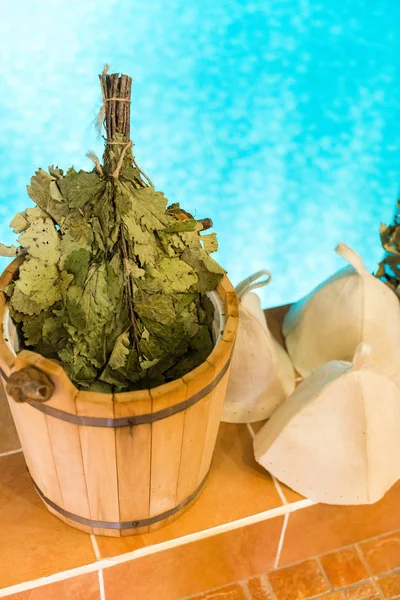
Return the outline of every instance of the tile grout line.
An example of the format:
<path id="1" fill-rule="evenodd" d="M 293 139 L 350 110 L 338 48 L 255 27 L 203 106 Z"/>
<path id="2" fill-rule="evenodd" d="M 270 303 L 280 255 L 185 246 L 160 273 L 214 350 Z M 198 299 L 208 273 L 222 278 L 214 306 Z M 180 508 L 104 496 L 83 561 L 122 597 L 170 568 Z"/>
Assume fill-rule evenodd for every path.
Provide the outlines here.
<path id="1" fill-rule="evenodd" d="M 329 595 L 337 593 L 346 593 L 346 600 L 347 598 L 347 591 L 352 590 L 363 584 L 368 583 L 372 580 L 370 579 L 365 579 L 346 586 L 329 590 L 313 596 L 307 598 L 306 600 L 323 600 Z M 374 596 L 369 596 L 365 598 L 363 596 L 362 600 L 371 600 L 371 598 L 376 598 L 378 592 L 373 595 Z M 384 600 L 386 600 L 383 596 L 378 596 Z M 397 596 L 392 600 L 398 600 Z"/>
<path id="2" fill-rule="evenodd" d="M 237 582 L 242 589 L 244 594 L 247 599 L 248 600 L 253 600 L 252 594 L 251 593 L 247 585 L 246 580 L 245 580 Z"/>
<path id="3" fill-rule="evenodd" d="M 375 586 L 374 599 L 377 595 L 384 600 L 385 599 L 376 583 L 376 579 L 383 575 L 395 572 L 400 573 L 400 567 L 395 568 L 378 575 L 374 575 L 371 571 L 361 550 L 358 546 L 360 542 L 344 546 L 319 555 L 308 558 L 289 565 L 285 565 L 282 569 L 290 568 L 292 566 L 300 564 L 308 560 L 316 560 L 330 589 L 306 599 L 309 600 L 324 600 L 328 594 L 337 593 L 342 593 L 355 588 L 372 580 Z M 325 556 L 354 546 L 363 564 L 366 569 L 368 578 L 334 589 L 330 582 L 322 565 L 320 560 L 321 556 Z M 214 588 L 207 589 L 201 593 L 215 592 L 224 588 L 229 585 L 233 585 L 237 584 L 246 588 L 245 593 L 248 588 L 248 582 L 255 577 L 261 580 L 271 597 L 271 600 L 277 600 L 268 577 L 268 573 L 263 573 L 250 577 L 246 580 L 240 580 Z M 388 532 L 362 541 L 362 543 L 388 535 Z M 181 600 L 190 600 L 198 596 L 198 593 L 186 597 Z M 370 600 L 369 596 L 366 600 Z"/>
<path id="4" fill-rule="evenodd" d="M 22 448 L 20 448 L 18 449 L 6 452 L 0 454 L 0 458 L 10 456 L 15 454 L 22 453 L 23 452 Z"/>
<path id="5" fill-rule="evenodd" d="M 98 574 L 99 583 L 100 595 L 100 600 L 106 600 L 105 592 L 104 579 L 103 574 L 103 570 L 101 569 L 99 569 Z"/>
<path id="6" fill-rule="evenodd" d="M 99 571 L 99 563 L 90 563 L 90 564 L 53 574 L 51 575 L 9 586 L 0 590 L 0 598 L 6 597 L 15 594 L 42 587 L 50 584 L 55 583 L 90 573 Z"/>
<path id="7" fill-rule="evenodd" d="M 281 499 L 283 503 L 283 505 L 287 505 L 289 504 L 285 496 L 279 481 L 274 476 L 270 474 L 274 484 L 277 492 Z"/>
<path id="8" fill-rule="evenodd" d="M 374 598 L 378 596 L 384 600 L 386 599 L 382 596 L 380 594 L 373 579 L 369 578 L 368 579 L 364 579 L 344 587 L 339 588 L 334 591 L 344 592 L 351 591 L 362 585 L 367 584 L 372 582 L 375 587 L 375 590 L 373 595 Z M 362 600 L 370 600 L 371 596 L 369 596 L 365 598 L 362 598 Z"/>
<path id="9" fill-rule="evenodd" d="M 137 550 L 136 551 L 115 557 L 114 561 L 111 559 L 102 559 L 96 563 L 92 563 L 36 579 L 6 587 L 0 590 L 0 598 L 6 597 L 16 593 L 26 591 L 89 573 L 95 572 L 124 562 L 129 562 L 130 558 L 124 558 L 128 555 L 134 554 Z M 391 531 L 367 538 L 356 543 L 348 544 L 321 554 L 319 557 L 328 555 L 341 550 L 352 547 L 357 546 L 357 544 L 379 539 L 393 533 L 399 533 L 400 529 L 396 529 Z M 268 578 L 268 574 L 266 573 L 257 576 L 263 578 L 272 597 L 272 600 L 276 600 L 275 596 Z M 300 564 L 306 560 L 312 560 L 315 556 L 314 556 L 284 565 L 281 569 L 285 569 L 295 565 Z M 395 572 L 400 572 L 400 568 L 396 568 L 379 574 L 379 577 Z M 188 542 L 183 542 L 175 546 L 185 545 Z M 323 598 L 323 596 L 314 596 L 314 598 Z M 135 555 L 132 560 L 139 557 Z M 374 581 L 378 576 L 373 576 Z M 378 590 L 379 595 L 382 592 Z M 158 552 L 157 549 L 154 553 Z M 147 552 L 146 554 L 152 554 Z"/>
<path id="10" fill-rule="evenodd" d="M 333 553 L 343 550 L 351 548 L 358 544 L 372 541 L 377 540 L 388 535 L 391 535 L 395 533 L 400 533 L 400 529 L 396 529 L 368 538 L 363 539 L 358 542 L 353 542 L 344 545 L 319 554 L 310 556 L 299 560 L 293 561 L 282 566 L 280 569 L 284 569 L 301 564 L 302 562 L 316 558 L 316 556 L 321 557 L 327 556 Z M 396 569 L 392 569 L 379 574 L 379 577 L 386 574 L 391 572 L 397 569 L 400 571 L 400 567 L 396 567 Z"/>
<path id="11" fill-rule="evenodd" d="M 223 590 L 227 587 L 237 585 L 242 588 L 245 595 L 248 600 L 253 600 L 249 590 L 248 589 L 246 584 L 248 580 L 240 580 L 225 584 L 224 585 L 211 588 L 198 592 L 191 594 L 180 599 L 181 600 L 192 600 L 198 598 L 199 594 L 217 593 L 221 590 Z"/>
<path id="12" fill-rule="evenodd" d="M 253 524 L 264 521 L 306 508 L 316 503 L 305 499 L 297 502 L 271 509 L 230 522 L 201 531 L 146 547 L 141 548 L 109 558 L 102 558 L 95 563 L 92 563 L 57 573 L 37 579 L 13 585 L 6 588 L 0 589 L 0 598 L 16 593 L 27 590 L 37 588 L 50 583 L 56 582 L 86 573 L 95 572 L 101 569 L 107 568 L 169 549 L 185 545 L 189 543 L 208 538 Z"/>
<path id="13" fill-rule="evenodd" d="M 324 600 L 327 596 L 328 594 L 328 597 L 334 594 L 346 592 L 349 588 L 350 587 L 345 587 L 334 589 L 331 586 L 331 589 L 327 591 L 308 597 L 306 600 Z M 362 598 L 362 600 L 370 600 L 370 597 L 366 598 Z M 347 597 L 347 593 L 346 596 L 346 600 L 348 600 Z"/>
<path id="14" fill-rule="evenodd" d="M 274 565 L 273 569 L 277 569 L 280 561 L 281 554 L 283 547 L 286 531 L 288 524 L 289 518 L 289 514 L 285 514 L 283 522 L 279 541 L 276 554 Z"/>
<path id="15" fill-rule="evenodd" d="M 170 547 L 178 547 L 196 541 L 196 539 L 205 539 L 212 536 L 214 531 L 218 530 L 216 534 L 223 533 L 222 529 L 226 528 L 225 531 L 233 530 L 247 525 L 249 520 L 256 522 L 263 521 L 264 512 L 256 514 L 231 523 L 215 527 L 205 531 L 187 535 L 170 541 L 140 549 L 108 559 L 103 559 L 98 551 L 100 565 L 95 563 L 74 568 L 69 570 L 43 577 L 37 580 L 33 580 L 0 589 L 0 598 L 8 596 L 13 593 L 37 588 L 47 584 L 60 581 L 87 573 L 99 571 L 105 568 L 144 556 L 162 551 Z M 272 509 L 275 515 L 266 515 L 272 511 L 265 511 L 266 520 L 282 514 L 289 514 L 308 506 L 313 506 L 314 502 L 304 504 L 304 501 L 299 501 L 285 507 L 280 507 L 278 509 Z M 347 548 L 354 547 L 358 548 L 358 544 L 382 538 L 388 535 L 395 533 L 400 532 L 400 529 L 395 529 L 361 540 L 334 549 L 317 556 L 324 556 L 336 551 Z M 281 568 L 286 568 L 304 562 L 305 558 L 282 566 Z M 393 569 L 379 574 L 380 577 L 393 571 Z M 377 591 L 382 599 L 381 590 L 377 587 Z M 373 582 L 376 582 L 377 576 L 372 575 Z M 289 508 L 289 510 L 281 512 L 285 508 Z M 231 525 L 235 525 L 232 527 L 227 527 Z"/>
<path id="16" fill-rule="evenodd" d="M 270 582 L 267 574 L 263 574 L 259 576 L 260 580 L 263 582 L 266 588 L 268 593 L 271 597 L 272 600 L 276 600 L 276 597 L 274 591 Z"/>
<path id="17" fill-rule="evenodd" d="M 279 481 L 276 478 L 276 477 L 267 471 L 270 475 L 274 484 L 276 490 L 283 504 L 283 505 L 287 505 L 288 503 Z M 247 427 L 253 440 L 255 439 L 255 433 L 251 423 L 246 423 Z"/>
<path id="18" fill-rule="evenodd" d="M 354 546 L 361 562 L 366 570 L 367 574 L 369 575 L 370 579 L 372 579 L 378 594 L 381 599 L 384 600 L 384 596 L 378 583 L 377 582 L 377 577 L 373 574 L 365 557 L 360 547 L 359 548 L 359 543 L 355 543 Z"/>
<path id="19" fill-rule="evenodd" d="M 96 559 L 98 561 L 102 559 L 101 553 L 98 545 L 97 540 L 94 534 L 90 534 L 90 536 L 92 544 Z"/>
<path id="20" fill-rule="evenodd" d="M 255 433 L 253 429 L 251 424 L 249 423 L 246 424 L 246 425 L 249 432 L 253 440 L 255 439 Z"/>
<path id="21" fill-rule="evenodd" d="M 330 581 L 323 566 L 319 555 L 316 558 L 316 561 L 323 576 L 327 584 L 330 589 L 328 591 L 332 592 L 333 590 L 333 586 Z"/>
<path id="22" fill-rule="evenodd" d="M 251 423 L 246 423 L 246 427 L 249 433 L 252 440 L 252 448 L 254 448 L 254 447 L 255 433 Z M 254 449 L 253 450 L 253 456 L 254 454 Z M 268 476 L 268 471 L 267 474 Z"/>
<path id="23" fill-rule="evenodd" d="M 98 575 L 100 595 L 100 600 L 106 600 L 105 591 L 103 571 L 104 570 L 100 569 L 98 571 Z M 97 540 L 94 534 L 90 534 L 90 537 L 95 555 L 97 561 L 100 561 L 102 558 L 100 550 L 98 545 Z"/>
<path id="24" fill-rule="evenodd" d="M 119 564 L 137 558 L 162 551 L 168 549 L 178 547 L 182 545 L 211 537 L 257 523 L 269 520 L 313 505 L 314 503 L 307 500 L 303 500 L 292 504 L 278 507 L 245 517 L 232 522 L 215 526 L 208 529 L 189 534 L 151 546 L 146 546 L 115 557 L 101 559 L 104 561 L 108 561 L 112 564 Z"/>

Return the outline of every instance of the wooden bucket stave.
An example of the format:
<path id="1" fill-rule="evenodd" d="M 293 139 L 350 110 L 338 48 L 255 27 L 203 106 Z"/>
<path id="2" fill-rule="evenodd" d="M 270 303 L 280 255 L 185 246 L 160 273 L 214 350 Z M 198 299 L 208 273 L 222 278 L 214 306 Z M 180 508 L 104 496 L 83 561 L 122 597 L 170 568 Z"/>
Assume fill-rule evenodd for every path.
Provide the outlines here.
<path id="1" fill-rule="evenodd" d="M 30 473 L 40 496 L 50 511 L 70 525 L 87 532 L 110 536 L 124 536 L 152 531 L 174 518 L 194 500 L 204 484 L 209 470 L 218 432 L 229 372 L 230 360 L 238 324 L 238 307 L 234 289 L 225 276 L 217 291 L 224 304 L 226 323 L 223 334 L 207 361 L 182 378 L 151 390 L 109 394 L 80 391 L 72 383 L 61 366 L 33 352 L 22 350 L 16 358 L 5 343 L 3 329 L 0 341 L 0 367 L 6 380 L 13 372 L 32 364 L 50 377 L 55 386 L 54 395 L 45 403 L 17 403 L 8 395 L 9 403 Z M 6 270 L 0 280 L 0 286 L 8 285 L 21 263 L 17 258 Z M 0 292 L 0 321 L 2 324 L 6 297 Z"/>

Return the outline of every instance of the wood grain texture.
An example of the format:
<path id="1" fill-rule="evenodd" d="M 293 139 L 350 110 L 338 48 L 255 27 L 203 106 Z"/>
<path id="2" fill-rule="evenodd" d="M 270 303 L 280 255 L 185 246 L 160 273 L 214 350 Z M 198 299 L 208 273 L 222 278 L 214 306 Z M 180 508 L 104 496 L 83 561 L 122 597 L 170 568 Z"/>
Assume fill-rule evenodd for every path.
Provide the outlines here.
<path id="1" fill-rule="evenodd" d="M 226 323 L 222 338 L 208 358 L 207 363 L 214 369 L 214 378 L 220 373 L 230 359 L 232 352 L 239 322 L 238 302 L 236 294 L 232 285 L 228 278 L 225 276 L 217 290 L 224 302 L 224 306 L 226 317 Z M 208 414 L 208 420 L 200 466 L 198 483 L 205 477 L 210 467 L 214 451 L 219 428 L 228 381 L 230 369 L 229 367 L 224 376 L 210 395 Z"/>
<path id="2" fill-rule="evenodd" d="M 185 417 L 185 410 L 165 419 L 157 421 L 152 424 L 151 480 L 150 511 L 150 516 L 155 516 L 176 506 L 176 501 L 182 450 L 182 445 Z M 187 399 L 187 387 L 184 380 L 180 379 L 154 389 L 150 391 L 153 403 L 151 409 L 155 412 L 174 405 Z"/>
<path id="3" fill-rule="evenodd" d="M 198 483 L 202 480 L 208 472 L 210 468 L 221 420 L 222 411 L 225 398 L 229 374 L 229 368 L 221 380 L 218 385 L 213 391 L 211 395 L 209 411 L 209 416 L 205 438 L 200 469 Z"/>
<path id="4" fill-rule="evenodd" d="M 8 377 L 11 373 L 16 359 L 6 344 L 4 338 L 3 320 L 4 314 L 4 310 L 6 303 L 6 297 L 5 293 L 0 291 L 0 366 Z M 18 271 L 19 266 L 23 261 L 23 257 L 18 257 L 11 262 L 0 276 L 0 288 L 9 285 L 14 279 Z"/>
<path id="5" fill-rule="evenodd" d="M 48 415 L 45 415 L 55 463 L 64 503 L 64 509 L 85 518 L 91 519 L 82 452 L 79 426 L 61 420 Z M 73 414 L 77 414 L 76 402 L 78 391 L 69 379 L 62 367 L 52 361 L 41 357 L 36 363 L 37 367 L 51 378 L 55 387 L 53 395 L 46 405 Z"/>
<path id="6" fill-rule="evenodd" d="M 119 499 L 120 521 L 134 521 L 148 518 L 150 511 L 150 484 L 151 462 L 152 428 L 151 423 L 129 427 L 120 428 L 116 430 L 116 447 Z M 121 393 L 114 396 L 114 408 L 115 418 L 152 413 L 152 398 L 147 390 L 136 392 Z M 148 526 L 120 531 L 122 536 L 136 534 L 148 533 Z"/>
<path id="7" fill-rule="evenodd" d="M 227 342 L 222 338 L 209 356 L 207 362 L 212 365 L 215 369 L 215 376 L 217 377 L 224 367 L 230 358 L 232 351 L 233 346 L 232 342 Z"/>
<path id="8" fill-rule="evenodd" d="M 3 370 L 7 377 L 9 377 L 11 373 L 15 363 L 15 358 L 5 342 L 5 338 L 3 322 L 4 318 L 4 311 L 6 304 L 6 298 L 4 293 L 0 291 L 0 368 Z M 0 286 L 7 285 L 5 275 L 8 275 L 3 273 L 2 277 L 0 279 Z"/>
<path id="9" fill-rule="evenodd" d="M 235 292 L 228 291 L 230 283 L 225 281 L 225 278 L 221 284 L 221 287 L 224 283 L 227 288 L 224 293 L 224 306 L 226 318 L 226 322 L 221 340 L 219 342 L 215 347 L 207 359 L 208 363 L 214 366 L 215 370 L 215 375 L 217 376 L 227 363 L 231 356 L 239 322 L 238 313 L 238 304 L 236 294 Z"/>
<path id="10" fill-rule="evenodd" d="M 53 454 L 52 445 L 45 415 L 26 403 L 17 403 L 8 395 L 8 401 L 22 446 L 29 471 L 34 480 L 44 495 L 63 508 L 64 504 Z M 40 355 L 24 350 L 16 358 L 14 369 L 16 371 L 24 367 L 34 365 L 39 361 Z"/>
<path id="11" fill-rule="evenodd" d="M 228 377 L 227 372 L 215 389 L 186 410 L 152 423 L 123 428 L 78 426 L 45 414 L 26 403 L 17 405 L 10 397 L 8 400 L 31 474 L 42 493 L 60 507 L 72 513 L 91 520 L 118 522 L 138 521 L 161 514 L 176 507 L 196 490 L 208 471 L 214 450 Z M 2 335 L 0 341 L 0 365 L 8 374 L 29 365 L 35 365 L 50 377 L 55 387 L 54 394 L 45 405 L 75 415 L 110 419 L 155 413 L 180 403 L 200 392 L 212 383 L 227 363 L 231 354 L 238 323 L 238 307 L 235 291 L 226 276 L 217 288 L 224 303 L 224 311 L 227 319 L 222 338 L 206 362 L 182 378 L 149 391 L 139 391 L 112 395 L 80 391 L 70 381 L 62 367 L 38 354 L 22 350 L 16 360 L 6 345 Z M 92 531 L 99 535 L 115 536 L 143 533 L 160 527 L 163 523 L 157 523 L 149 527 L 133 528 L 124 531 L 96 528 Z M 7 268 L 0 281 L 4 286 L 12 280 L 20 263 L 20 258 Z M 48 507 L 51 512 L 70 525 L 87 532 L 93 529 L 70 520 Z M 5 295 L 0 293 L 0 318 L 5 307 Z"/>
<path id="12" fill-rule="evenodd" d="M 223 301 L 225 302 L 227 292 L 228 293 L 235 293 L 235 289 L 234 287 L 227 276 L 225 275 L 221 282 L 219 283 L 217 287 L 217 291 Z"/>
<path id="13" fill-rule="evenodd" d="M 79 523 L 66 517 L 55 510 L 49 505 L 41 497 L 42 502 L 46 506 L 47 510 L 59 519 L 69 526 L 79 530 L 85 533 L 90 534 L 94 533 L 95 530 L 90 526 Z"/>
<path id="14" fill-rule="evenodd" d="M 89 503 L 91 518 L 94 520 L 119 522 L 119 508 L 115 429 L 111 428 L 79 426 L 79 430 Z M 75 401 L 78 415 L 108 418 L 114 418 L 113 395 L 79 391 Z M 119 530 L 94 528 L 94 533 L 102 535 L 120 536 Z"/>
<path id="15" fill-rule="evenodd" d="M 210 416 L 210 404 L 213 393 L 212 391 L 201 400 L 186 411 L 184 431 L 182 446 L 182 454 L 177 494 L 177 503 L 181 502 L 193 493 L 201 481 L 201 467 L 203 452 L 204 452 Z M 188 394 L 188 398 L 199 392 L 213 382 L 215 375 L 215 370 L 214 366 L 208 363 L 204 363 L 183 378 L 187 386 Z"/>
<path id="16" fill-rule="evenodd" d="M 13 421 L 6 394 L 1 377 L 0 378 L 0 450 L 0 454 L 16 450 L 22 447 Z"/>
<path id="17" fill-rule="evenodd" d="M 227 319 L 230 316 L 235 317 L 239 317 L 239 309 L 237 297 L 235 289 L 230 281 L 226 275 L 217 287 L 217 291 L 224 303 L 225 312 Z"/>
<path id="18" fill-rule="evenodd" d="M 236 338 L 239 322 L 239 318 L 235 316 L 228 316 L 222 336 L 222 340 L 229 344 L 233 344 Z"/>

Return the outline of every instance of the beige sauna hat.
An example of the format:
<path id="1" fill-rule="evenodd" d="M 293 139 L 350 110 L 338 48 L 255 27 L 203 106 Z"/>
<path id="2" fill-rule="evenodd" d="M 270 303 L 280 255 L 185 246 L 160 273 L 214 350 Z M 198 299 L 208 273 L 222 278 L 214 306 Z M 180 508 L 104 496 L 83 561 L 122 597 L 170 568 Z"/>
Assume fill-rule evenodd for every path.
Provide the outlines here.
<path id="1" fill-rule="evenodd" d="M 343 505 L 366 504 L 377 502 L 400 477 L 400 437 L 399 433 L 400 413 L 400 389 L 390 378 L 369 367 L 369 356 L 371 349 L 368 345 L 360 344 L 351 363 L 340 361 L 333 361 L 320 368 L 303 382 L 256 435 L 254 445 L 256 460 L 271 473 L 284 483 L 301 494 L 317 502 Z"/>
<path id="2" fill-rule="evenodd" d="M 400 385 L 400 302 L 394 292 L 367 271 L 359 255 L 347 245 L 340 243 L 335 251 L 350 264 L 325 281 L 302 300 L 293 305 L 284 319 L 283 328 L 287 349 L 295 367 L 302 376 L 306 377 L 316 369 L 332 360 L 351 360 L 360 341 L 370 344 L 373 348 L 370 363 L 391 377 Z"/>
<path id="3" fill-rule="evenodd" d="M 264 269 L 243 280 L 236 288 L 239 302 L 239 326 L 233 356 L 222 420 L 231 423 L 251 423 L 268 418 L 293 390 L 295 385 L 294 369 L 286 352 L 269 331 L 258 295 L 250 291 L 268 285 L 271 280 L 271 274 Z"/>

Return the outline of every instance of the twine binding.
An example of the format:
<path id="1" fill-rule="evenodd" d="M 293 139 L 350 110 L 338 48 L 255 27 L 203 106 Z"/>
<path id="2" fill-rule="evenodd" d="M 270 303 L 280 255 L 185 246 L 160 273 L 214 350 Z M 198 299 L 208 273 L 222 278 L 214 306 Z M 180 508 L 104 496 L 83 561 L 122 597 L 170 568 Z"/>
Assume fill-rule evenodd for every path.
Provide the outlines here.
<path id="1" fill-rule="evenodd" d="M 123 162 L 123 160 L 128 149 L 132 147 L 133 145 L 132 141 L 129 141 L 125 146 L 120 155 L 118 163 L 116 168 L 114 172 L 113 173 L 113 177 L 114 179 L 118 179 Z"/>
<path id="2" fill-rule="evenodd" d="M 132 103 L 128 98 L 120 98 L 114 97 L 110 98 L 106 98 L 103 84 L 105 75 L 108 73 L 110 66 L 106 64 L 100 77 L 102 97 L 102 103 L 97 120 L 97 127 L 99 135 L 103 126 L 106 113 L 106 102 L 113 101 Z M 123 142 L 112 141 L 106 140 L 106 145 L 116 145 L 125 146 L 121 153 L 117 166 L 113 174 L 113 179 L 118 179 L 122 165 L 124 157 L 128 149 L 133 147 L 133 143 L 131 141 L 127 143 Z M 148 175 L 141 170 L 132 153 L 132 161 L 135 166 L 148 183 L 150 187 L 154 188 L 154 184 Z M 93 159 L 96 157 L 88 156 L 96 165 L 98 171 L 100 173 L 97 162 Z"/>

